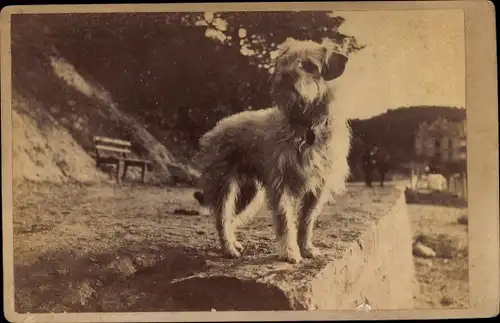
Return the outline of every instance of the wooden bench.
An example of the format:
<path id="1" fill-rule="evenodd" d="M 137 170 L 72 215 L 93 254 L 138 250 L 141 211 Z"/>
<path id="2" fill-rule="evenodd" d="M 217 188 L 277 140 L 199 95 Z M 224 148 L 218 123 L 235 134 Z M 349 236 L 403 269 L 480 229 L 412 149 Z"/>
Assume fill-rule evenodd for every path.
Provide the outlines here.
<path id="1" fill-rule="evenodd" d="M 126 175 L 128 167 L 141 167 L 142 171 L 141 179 L 144 184 L 146 179 L 148 165 L 152 163 L 148 160 L 127 157 L 132 153 L 131 148 L 132 144 L 128 141 L 104 137 L 99 136 L 95 136 L 93 140 L 96 153 L 96 166 L 98 167 L 103 164 L 107 164 L 116 165 L 116 179 L 120 186 Z M 121 177 L 120 175 L 123 170 L 123 174 Z"/>

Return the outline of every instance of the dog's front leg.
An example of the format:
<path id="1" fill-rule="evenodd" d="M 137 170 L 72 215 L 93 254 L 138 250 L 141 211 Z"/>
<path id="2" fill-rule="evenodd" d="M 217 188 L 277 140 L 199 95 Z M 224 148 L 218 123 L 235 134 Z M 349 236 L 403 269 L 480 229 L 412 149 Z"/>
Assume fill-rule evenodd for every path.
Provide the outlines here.
<path id="1" fill-rule="evenodd" d="M 313 233 L 314 225 L 322 209 L 327 197 L 326 193 L 322 192 L 318 197 L 311 192 L 307 192 L 304 196 L 299 214 L 298 242 L 302 256 L 306 258 L 313 258 L 319 256 L 320 252 L 313 244 Z"/>
<path id="2" fill-rule="evenodd" d="M 279 248 L 280 258 L 291 263 L 298 263 L 302 261 L 300 250 L 297 243 L 297 199 L 290 192 L 286 190 L 276 190 L 269 195 L 271 211 L 272 211 L 279 244 Z"/>

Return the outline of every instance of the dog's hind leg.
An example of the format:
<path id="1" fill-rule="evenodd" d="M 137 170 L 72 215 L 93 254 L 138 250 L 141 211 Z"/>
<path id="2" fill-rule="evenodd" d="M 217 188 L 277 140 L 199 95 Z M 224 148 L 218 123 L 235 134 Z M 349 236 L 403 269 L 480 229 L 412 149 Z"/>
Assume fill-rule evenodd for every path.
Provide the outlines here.
<path id="1" fill-rule="evenodd" d="M 280 189 L 276 190 L 266 190 L 269 198 L 269 206 L 272 213 L 279 244 L 279 258 L 291 263 L 298 263 L 302 261 L 302 258 L 298 244 L 297 227 L 297 199 L 292 193 L 285 189 Z"/>
<path id="2" fill-rule="evenodd" d="M 326 192 L 322 192 L 318 197 L 311 192 L 307 192 L 304 196 L 299 212 L 298 235 L 298 242 L 302 256 L 306 258 L 313 258 L 319 256 L 320 252 L 313 244 L 313 233 L 314 225 L 328 197 Z"/>
<path id="3" fill-rule="evenodd" d="M 240 188 L 236 178 L 229 178 L 227 184 L 227 185 L 222 186 L 218 193 L 218 197 L 211 206 L 212 211 L 216 218 L 216 226 L 222 250 L 225 255 L 231 258 L 236 258 L 241 255 L 240 250 L 242 250 L 242 246 L 237 242 L 233 220 L 235 216 L 235 208 Z"/>

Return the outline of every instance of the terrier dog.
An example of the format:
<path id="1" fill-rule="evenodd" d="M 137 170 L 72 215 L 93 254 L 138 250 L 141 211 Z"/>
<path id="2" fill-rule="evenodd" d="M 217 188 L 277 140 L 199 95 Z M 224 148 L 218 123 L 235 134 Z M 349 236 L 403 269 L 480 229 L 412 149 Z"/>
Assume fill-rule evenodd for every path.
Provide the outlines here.
<path id="1" fill-rule="evenodd" d="M 343 74 L 348 60 L 347 55 L 336 49 L 334 42 L 325 39 L 322 43 L 288 38 L 280 47 L 272 77 L 271 96 L 275 105 L 266 109 L 242 112 L 222 119 L 200 139 L 200 147 L 196 158 L 202 170 L 199 185 L 202 191 L 195 194 L 195 198 L 209 209 L 216 218 L 216 227 L 223 253 L 230 258 L 240 257 L 243 247 L 236 239 L 235 230 L 253 216 L 267 199 L 269 209 L 272 214 L 279 243 L 280 259 L 293 263 L 299 263 L 304 257 L 311 258 L 318 256 L 320 252 L 313 244 L 313 230 L 314 224 L 325 203 L 335 194 L 343 193 L 349 172 L 347 157 L 350 146 L 351 132 L 347 122 L 347 110 L 335 105 L 334 92 L 329 83 Z"/>

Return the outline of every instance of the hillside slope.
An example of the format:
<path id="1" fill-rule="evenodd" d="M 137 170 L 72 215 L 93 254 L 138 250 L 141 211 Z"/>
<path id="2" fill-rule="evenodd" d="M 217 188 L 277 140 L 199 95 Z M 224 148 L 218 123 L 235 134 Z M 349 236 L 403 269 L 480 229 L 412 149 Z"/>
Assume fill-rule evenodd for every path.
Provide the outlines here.
<path id="1" fill-rule="evenodd" d="M 95 166 L 95 162 L 91 156 L 94 150 L 91 137 L 99 135 L 130 140 L 133 144 L 133 154 L 137 157 L 147 158 L 153 162 L 156 181 L 167 182 L 171 180 L 172 170 L 176 171 L 176 180 L 193 181 L 197 174 L 188 167 L 177 162 L 168 149 L 152 136 L 142 124 L 119 108 L 110 94 L 98 83 L 82 75 L 53 48 L 47 47 L 37 42 L 30 42 L 29 38 L 13 36 L 12 55 L 13 64 L 12 71 L 13 146 L 14 176 L 15 180 L 62 182 L 69 180 L 78 181 L 100 181 L 106 178 Z"/>
<path id="2" fill-rule="evenodd" d="M 69 132 L 47 112 L 45 108 L 34 100 L 29 100 L 14 92 L 12 99 L 12 122 L 13 148 L 13 178 L 15 182 L 23 180 L 38 181 L 47 181 L 60 183 L 72 180 L 80 182 L 96 182 L 105 180 L 106 176 L 95 167 L 95 163 L 89 155 L 76 142 Z"/>

